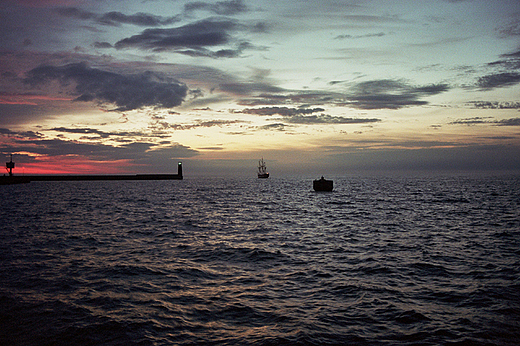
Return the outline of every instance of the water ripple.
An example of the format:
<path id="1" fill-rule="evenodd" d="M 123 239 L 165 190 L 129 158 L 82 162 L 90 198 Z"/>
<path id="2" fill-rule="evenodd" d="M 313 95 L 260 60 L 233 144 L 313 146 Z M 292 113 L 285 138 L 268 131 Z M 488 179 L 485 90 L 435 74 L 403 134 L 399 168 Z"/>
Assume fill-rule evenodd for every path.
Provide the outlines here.
<path id="1" fill-rule="evenodd" d="M 1 186 L 0 195 L 11 202 L 0 210 L 0 218 L 5 221 L 0 231 L 0 344 L 25 345 L 340 345 L 516 345 L 520 337 L 520 208 L 520 178 L 516 176 L 443 176 L 435 177 L 337 177 L 333 194 L 313 194 L 308 180 L 297 178 L 260 180 L 244 179 L 216 179 L 155 182 L 39 182 L 18 186 Z"/>

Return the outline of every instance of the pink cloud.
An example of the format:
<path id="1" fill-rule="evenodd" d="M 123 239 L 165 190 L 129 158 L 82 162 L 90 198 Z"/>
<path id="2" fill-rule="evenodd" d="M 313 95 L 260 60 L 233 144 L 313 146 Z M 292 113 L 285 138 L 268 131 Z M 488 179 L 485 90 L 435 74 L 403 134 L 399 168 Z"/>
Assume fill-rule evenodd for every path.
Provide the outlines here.
<path id="1" fill-rule="evenodd" d="M 43 95 L 14 94 L 0 94 L 0 104 L 19 105 L 31 105 L 35 106 L 39 104 L 35 101 L 43 101 L 41 102 L 50 101 L 70 101 L 74 98 L 60 97 L 54 97 Z"/>
<path id="2" fill-rule="evenodd" d="M 9 2 L 27 7 L 41 8 L 46 7 L 64 6 L 68 6 L 77 5 L 83 2 L 84 1 L 78 0 L 8 0 L 8 2 Z"/>
<path id="3" fill-rule="evenodd" d="M 26 174 L 124 174 L 128 172 L 124 169 L 136 166 L 125 159 L 110 161 L 98 161 L 89 159 L 83 156 L 68 156 L 40 156 L 35 159 L 35 162 L 25 163 L 17 163 L 16 166 L 17 175 Z"/>

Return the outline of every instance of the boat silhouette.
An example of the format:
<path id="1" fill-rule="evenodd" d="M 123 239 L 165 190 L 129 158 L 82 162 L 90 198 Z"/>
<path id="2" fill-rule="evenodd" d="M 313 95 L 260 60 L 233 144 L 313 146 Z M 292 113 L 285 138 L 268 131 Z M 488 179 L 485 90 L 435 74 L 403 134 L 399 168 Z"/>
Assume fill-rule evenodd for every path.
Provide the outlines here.
<path id="1" fill-rule="evenodd" d="M 316 191 L 322 191 L 329 192 L 333 190 L 333 182 L 332 180 L 328 180 L 326 179 L 322 176 L 319 180 L 314 180 L 313 183 L 313 189 Z"/>
<path id="2" fill-rule="evenodd" d="M 264 161 L 263 158 L 260 161 L 259 159 L 258 168 L 258 178 L 269 178 L 269 174 L 267 171 L 267 169 Z"/>

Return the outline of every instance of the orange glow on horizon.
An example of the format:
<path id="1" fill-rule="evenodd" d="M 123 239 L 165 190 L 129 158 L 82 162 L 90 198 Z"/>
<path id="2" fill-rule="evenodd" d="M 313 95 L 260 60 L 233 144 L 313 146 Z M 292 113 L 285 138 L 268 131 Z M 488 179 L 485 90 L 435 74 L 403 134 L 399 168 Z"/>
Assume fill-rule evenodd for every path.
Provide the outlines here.
<path id="1" fill-rule="evenodd" d="M 80 157 L 70 158 L 72 157 L 59 158 L 55 157 L 51 158 L 47 157 L 44 159 L 39 158 L 38 162 L 26 163 L 17 163 L 13 173 L 17 175 L 41 175 L 64 174 L 131 174 L 128 169 L 137 165 L 129 163 L 129 160 L 105 161 L 95 161 Z"/>
<path id="2" fill-rule="evenodd" d="M 0 104 L 17 105 L 39 105 L 34 100 L 45 101 L 72 101 L 74 98 L 66 97 L 55 97 L 43 95 L 35 95 L 13 94 L 5 94 L 0 96 Z"/>

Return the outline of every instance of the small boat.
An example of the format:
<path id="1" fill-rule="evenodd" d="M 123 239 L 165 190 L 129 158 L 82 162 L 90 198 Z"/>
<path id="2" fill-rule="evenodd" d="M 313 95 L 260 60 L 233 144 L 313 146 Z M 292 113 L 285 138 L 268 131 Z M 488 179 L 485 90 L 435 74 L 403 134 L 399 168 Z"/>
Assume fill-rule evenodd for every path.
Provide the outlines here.
<path id="1" fill-rule="evenodd" d="M 313 181 L 313 189 L 316 191 L 324 191 L 329 192 L 333 190 L 333 181 L 331 180 L 326 180 L 322 175 L 321 179 Z"/>
<path id="2" fill-rule="evenodd" d="M 259 159 L 258 170 L 258 178 L 269 178 L 269 174 L 267 171 L 267 169 L 264 161 L 263 158 L 260 161 Z"/>

